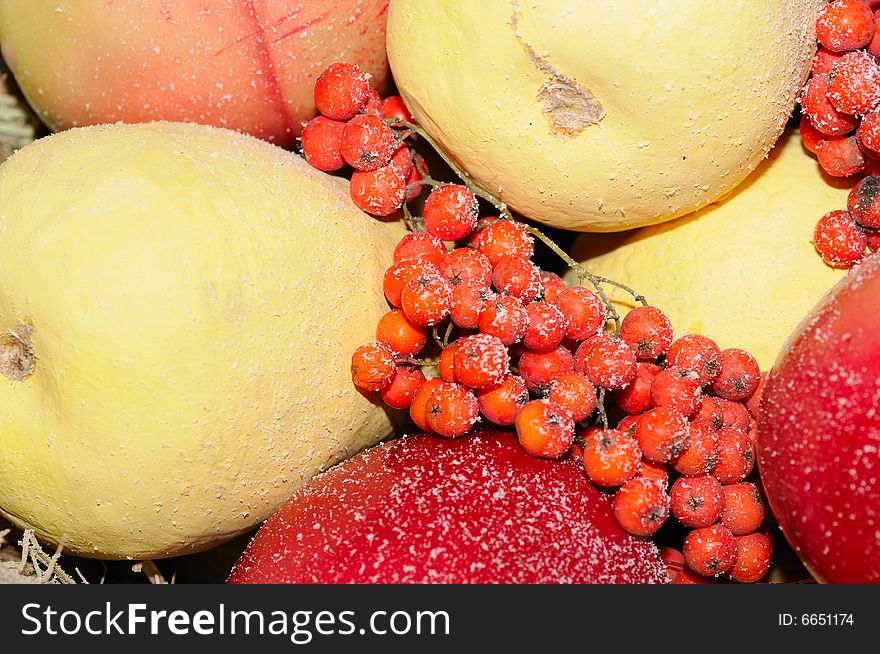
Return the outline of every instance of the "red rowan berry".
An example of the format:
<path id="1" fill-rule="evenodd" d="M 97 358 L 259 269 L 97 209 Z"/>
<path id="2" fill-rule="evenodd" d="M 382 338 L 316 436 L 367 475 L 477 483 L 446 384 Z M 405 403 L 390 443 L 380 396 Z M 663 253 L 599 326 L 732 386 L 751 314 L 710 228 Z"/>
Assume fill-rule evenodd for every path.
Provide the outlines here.
<path id="1" fill-rule="evenodd" d="M 843 53 L 833 52 L 821 46 L 820 45 L 814 57 L 811 71 L 813 75 L 820 75 L 830 73 L 833 66 L 840 58 Z"/>
<path id="2" fill-rule="evenodd" d="M 406 356 L 414 356 L 420 352 L 426 343 L 427 335 L 424 328 L 414 324 L 407 319 L 403 311 L 399 310 L 394 310 L 388 312 L 381 317 L 377 326 L 376 336 L 378 341 L 388 347 L 396 354 Z"/>
<path id="3" fill-rule="evenodd" d="M 497 265 L 501 258 L 505 256 L 519 256 L 531 259 L 534 253 L 534 240 L 522 224 L 509 220 L 500 220 L 496 221 L 481 229 L 478 234 L 476 241 L 478 250 L 488 257 L 493 267 Z"/>
<path id="4" fill-rule="evenodd" d="M 559 347 L 552 351 L 540 353 L 527 350 L 519 357 L 518 370 L 529 390 L 535 393 L 546 395 L 549 391 L 551 382 L 564 373 L 573 371 L 574 365 L 573 355 L 564 347 Z"/>
<path id="5" fill-rule="evenodd" d="M 749 416 L 748 411 L 744 405 L 740 403 L 722 398 L 716 398 L 722 410 L 722 427 L 734 429 L 745 432 L 749 427 Z"/>
<path id="6" fill-rule="evenodd" d="M 874 32 L 874 17 L 871 11 L 864 3 L 857 0 L 835 0 L 829 4 L 822 7 L 816 21 L 816 36 L 822 46 L 834 52 L 843 52 L 855 50 L 865 47 L 872 39 Z"/>
<path id="7" fill-rule="evenodd" d="M 386 405 L 396 409 L 408 409 L 411 405 L 417 390 L 425 380 L 424 374 L 417 368 L 410 366 L 398 366 L 390 384 L 379 391 L 381 398 Z"/>
<path id="8" fill-rule="evenodd" d="M 571 415 L 574 422 L 579 422 L 589 417 L 597 407 L 597 398 L 595 386 L 585 376 L 575 372 L 565 372 L 556 376 L 550 384 L 548 398 L 554 404 L 567 410 Z"/>
<path id="9" fill-rule="evenodd" d="M 544 289 L 544 300 L 549 303 L 554 303 L 559 294 L 568 288 L 564 280 L 558 275 L 554 273 L 545 271 L 541 271 L 542 282 Z"/>
<path id="10" fill-rule="evenodd" d="M 862 50 L 845 53 L 835 64 L 829 76 L 828 99 L 837 110 L 852 115 L 861 116 L 874 110 L 880 103 L 880 68 L 873 56 Z"/>
<path id="11" fill-rule="evenodd" d="M 706 576 L 718 575 L 728 570 L 733 566 L 737 553 L 737 544 L 733 534 L 726 528 L 718 524 L 692 530 L 685 538 L 683 552 L 688 566 L 697 573 Z"/>
<path id="12" fill-rule="evenodd" d="M 582 341 L 595 335 L 605 322 L 606 313 L 604 305 L 598 295 L 583 287 L 572 287 L 564 290 L 556 297 L 555 303 L 562 312 L 566 320 L 566 328 L 565 337 L 575 341 Z"/>
<path id="13" fill-rule="evenodd" d="M 815 154 L 820 143 L 825 140 L 826 135 L 822 133 L 813 126 L 808 116 L 804 115 L 801 119 L 799 125 L 799 129 L 804 147 L 810 152 Z"/>
<path id="14" fill-rule="evenodd" d="M 664 490 L 667 488 L 669 480 L 668 470 L 666 465 L 652 461 L 643 457 L 641 462 L 641 466 L 637 478 L 643 478 L 651 481 L 657 484 Z"/>
<path id="15" fill-rule="evenodd" d="M 317 79 L 314 88 L 314 99 L 318 111 L 329 118 L 336 120 L 347 120 L 353 117 L 363 107 L 367 100 L 370 88 L 369 83 L 369 76 L 356 65 L 342 62 L 337 62 L 330 65 Z"/>
<path id="16" fill-rule="evenodd" d="M 591 337 L 582 343 L 578 348 L 575 355 L 575 370 L 587 376 L 595 385 L 611 390 L 625 388 L 635 377 L 637 366 L 637 360 L 631 349 L 623 341 L 604 334 Z"/>
<path id="17" fill-rule="evenodd" d="M 302 150 L 304 158 L 312 167 L 325 172 L 329 172 L 337 170 L 345 165 L 340 149 L 342 135 L 345 123 L 340 121 L 336 121 L 323 116 L 318 116 L 305 125 L 301 134 Z"/>
<path id="18" fill-rule="evenodd" d="M 735 536 L 739 536 L 755 532 L 759 529 L 765 518 L 765 508 L 760 493 L 755 485 L 748 482 L 741 482 L 723 486 L 724 508 L 720 518 L 721 524 L 728 528 Z"/>
<path id="19" fill-rule="evenodd" d="M 471 234 L 476 224 L 479 210 L 477 199 L 473 192 L 463 185 L 450 184 L 436 188 L 429 194 L 424 207 L 424 222 L 429 233 L 443 240 L 450 241 L 455 241 L 463 239 Z"/>
<path id="20" fill-rule="evenodd" d="M 654 480 L 641 477 L 637 477 L 623 484 L 617 492 L 613 501 L 613 508 L 616 520 L 625 531 L 636 536 L 651 536 L 662 526 L 669 514 L 670 500 L 662 485 Z"/>
<path id="21" fill-rule="evenodd" d="M 495 424 L 503 426 L 509 426 L 514 424 L 516 416 L 521 408 L 529 401 L 529 395 L 524 381 L 517 375 L 507 374 L 498 386 L 477 391 L 477 396 L 480 412 L 486 419 Z"/>
<path id="22" fill-rule="evenodd" d="M 654 408 L 643 414 L 636 426 L 636 436 L 644 456 L 650 460 L 660 463 L 668 462 L 682 453 L 688 446 L 689 426 L 685 416 L 680 412 L 673 409 L 663 408 Z"/>
<path id="23" fill-rule="evenodd" d="M 726 428 L 722 428 L 717 432 L 718 452 L 718 458 L 711 474 L 725 484 L 731 484 L 743 481 L 753 469 L 755 459 L 753 446 L 746 433 L 740 431 Z"/>
<path id="24" fill-rule="evenodd" d="M 451 291 L 445 279 L 437 273 L 423 275 L 407 283 L 402 292 L 401 297 L 402 308 L 408 319 L 416 325 L 425 326 L 431 326 L 440 322 L 448 316 L 451 303 Z"/>
<path id="25" fill-rule="evenodd" d="M 624 388 L 613 392 L 613 398 L 621 409 L 630 415 L 638 415 L 653 407 L 653 401 L 651 395 L 652 382 L 661 371 L 659 367 L 652 363 L 638 362 L 636 370 L 636 375 L 630 384 Z"/>
<path id="26" fill-rule="evenodd" d="M 867 245 L 864 233 L 857 225 L 848 211 L 842 210 L 835 210 L 826 214 L 817 222 L 813 235 L 813 242 L 816 249 L 826 264 L 835 267 L 850 267 L 861 259 Z"/>
<path id="27" fill-rule="evenodd" d="M 851 115 L 838 111 L 831 103 L 828 97 L 829 74 L 816 75 L 809 79 L 804 89 L 801 99 L 801 103 L 804 113 L 810 118 L 810 124 L 823 134 L 827 136 L 843 136 L 853 131 L 858 125 L 858 119 Z"/>
<path id="28" fill-rule="evenodd" d="M 383 217 L 392 214 L 402 206 L 405 194 L 406 181 L 393 166 L 388 165 L 371 171 L 355 171 L 352 175 L 349 187 L 350 196 L 357 207 L 368 214 Z"/>
<path id="29" fill-rule="evenodd" d="M 398 145 L 394 134 L 381 118 L 370 114 L 360 114 L 351 119 L 344 127 L 340 144 L 340 151 L 346 162 L 357 170 L 364 171 L 371 171 L 388 165 Z M 394 169 L 399 174 L 401 178 L 405 180 L 405 175 Z"/>
<path id="30" fill-rule="evenodd" d="M 685 476 L 695 476 L 709 474 L 716 464 L 718 456 L 717 436 L 714 430 L 702 424 L 691 423 L 689 427 L 689 436 L 687 448 L 676 457 L 671 462 L 676 471 Z"/>
<path id="31" fill-rule="evenodd" d="M 703 397 L 703 393 L 696 374 L 679 368 L 667 368 L 656 375 L 651 386 L 651 398 L 653 406 L 675 409 L 686 416 L 690 416 L 696 413 L 701 405 Z"/>
<path id="32" fill-rule="evenodd" d="M 723 490 L 719 481 L 713 477 L 708 475 L 689 477 L 681 477 L 675 481 L 670 490 L 671 506 L 672 513 L 683 525 L 693 528 L 707 527 L 717 522 L 722 515 L 725 505 Z"/>
<path id="33" fill-rule="evenodd" d="M 461 344 L 460 339 L 448 344 L 441 352 L 438 365 L 440 376 L 444 381 L 451 382 L 458 382 L 455 372 L 455 352 Z"/>
<path id="34" fill-rule="evenodd" d="M 831 212 L 836 214 L 840 214 L 839 219 L 847 227 L 843 230 L 830 226 L 833 231 L 843 231 L 848 233 L 850 229 L 849 223 L 853 220 L 864 227 L 875 229 L 880 228 L 880 176 L 867 176 L 860 180 L 849 193 L 847 203 L 850 216 L 846 216 L 846 212 Z M 852 239 L 848 237 L 847 240 L 856 240 L 852 247 L 846 250 L 849 256 L 844 255 L 842 259 L 852 259 L 858 249 L 858 239 Z"/>
<path id="35" fill-rule="evenodd" d="M 593 432 L 585 439 L 583 449 L 583 461 L 585 469 L 590 479 L 597 485 L 605 487 L 614 487 L 619 486 L 634 478 L 639 471 L 641 455 L 638 445 L 632 436 L 615 430 L 600 430 Z"/>
<path id="36" fill-rule="evenodd" d="M 562 343 L 566 325 L 564 316 L 557 306 L 541 301 L 529 304 L 525 307 L 528 317 L 528 326 L 523 341 L 524 346 L 534 352 L 548 352 L 554 350 Z"/>
<path id="37" fill-rule="evenodd" d="M 666 354 L 666 358 L 668 366 L 682 369 L 695 373 L 701 386 L 705 386 L 713 382 L 721 371 L 721 350 L 713 340 L 700 334 L 687 334 L 674 341 L 670 346 Z"/>
<path id="38" fill-rule="evenodd" d="M 386 386 L 391 382 L 397 367 L 394 357 L 394 353 L 386 346 L 377 342 L 359 346 L 352 355 L 351 372 L 354 384 L 359 388 L 369 391 L 376 391 Z"/>
<path id="39" fill-rule="evenodd" d="M 518 413 L 515 420 L 515 427 L 520 444 L 530 455 L 545 458 L 558 458 L 567 452 L 570 448 L 574 439 L 574 423 L 570 415 L 564 410 L 544 399 L 530 401 L 523 406 Z"/>
<path id="40" fill-rule="evenodd" d="M 443 382 L 431 390 L 427 398 L 425 413 L 427 422 L 431 430 L 442 436 L 453 438 L 457 438 L 469 432 L 478 419 L 478 403 L 473 391 L 459 384 Z"/>
<path id="41" fill-rule="evenodd" d="M 388 119 L 397 119 L 416 124 L 413 118 L 400 95 L 387 96 L 383 101 L 383 106 L 382 117 Z"/>
<path id="42" fill-rule="evenodd" d="M 760 402 L 762 393 L 767 381 L 768 372 L 761 372 L 758 386 L 753 394 L 746 400 L 745 404 L 748 412 L 752 418 L 757 418 L 760 406 Z"/>
<path id="43" fill-rule="evenodd" d="M 482 333 L 468 336 L 459 340 L 459 346 L 454 353 L 454 370 L 457 381 L 471 388 L 478 389 L 491 388 L 500 384 L 508 372 L 509 366 L 508 352 L 501 340 L 494 336 Z"/>
<path id="44" fill-rule="evenodd" d="M 409 413 L 412 420 L 422 431 L 428 432 L 432 430 L 427 420 L 427 402 L 430 395 L 436 388 L 445 383 L 443 379 L 439 378 L 432 378 L 424 381 L 417 390 L 410 405 Z"/>
<path id="45" fill-rule="evenodd" d="M 692 424 L 704 426 L 714 432 L 723 427 L 723 411 L 719 399 L 711 396 L 704 396 L 703 401 L 698 411 L 691 419 Z"/>
<path id="46" fill-rule="evenodd" d="M 386 298 L 393 307 L 401 307 L 401 295 L 405 286 L 410 282 L 422 276 L 439 274 L 438 270 L 434 265 L 424 261 L 407 259 L 393 264 L 386 272 L 383 279 L 383 290 Z"/>
<path id="47" fill-rule="evenodd" d="M 518 342 L 525 336 L 528 325 L 528 315 L 526 309 L 515 297 L 498 295 L 487 302 L 479 320 L 479 328 L 481 332 L 497 336 L 506 345 L 510 346 Z"/>
<path id="48" fill-rule="evenodd" d="M 479 324 L 480 317 L 487 303 L 493 301 L 495 294 L 486 287 L 469 283 L 465 283 L 454 287 L 452 295 L 452 303 L 450 309 L 450 318 L 456 326 L 467 329 L 476 329 Z"/>
<path id="49" fill-rule="evenodd" d="M 741 583 L 753 583 L 759 581 L 766 576 L 770 566 L 773 546 L 770 537 L 763 533 L 755 533 L 736 537 L 737 553 L 734 563 L 729 572 L 732 579 Z"/>
<path id="50" fill-rule="evenodd" d="M 865 165 L 866 159 L 859 147 L 856 137 L 852 136 L 829 136 L 817 146 L 816 155 L 821 166 L 826 173 L 834 177 L 847 177 L 861 172 Z"/>
<path id="51" fill-rule="evenodd" d="M 666 313 L 654 306 L 640 306 L 630 310 L 623 319 L 620 326 L 619 334 L 622 340 L 632 348 L 638 359 L 652 361 L 665 354 L 673 340 L 673 330 L 672 325 Z"/>
<path id="52" fill-rule="evenodd" d="M 508 255 L 500 258 L 494 266 L 492 274 L 492 283 L 499 292 L 515 297 L 523 303 L 532 302 L 538 298 L 543 288 L 541 282 L 539 269 L 527 258 L 515 255 Z"/>
<path id="53" fill-rule="evenodd" d="M 445 263 L 448 252 L 442 241 L 426 232 L 411 232 L 402 238 L 395 248 L 393 258 L 394 262 L 416 259 L 436 266 L 438 270 L 444 270 Z"/>
<path id="54" fill-rule="evenodd" d="M 757 389 L 760 373 L 758 365 L 754 357 L 743 349 L 731 348 L 721 352 L 721 370 L 718 376 L 711 386 L 712 391 L 722 398 L 730 400 L 742 400 L 750 396 Z"/>
<path id="55" fill-rule="evenodd" d="M 487 258 L 476 250 L 469 248 L 458 248 L 449 252 L 445 257 L 445 261 L 442 269 L 444 274 L 452 287 L 456 287 L 461 284 L 467 283 L 482 287 L 489 287 L 492 277 L 492 268 Z"/>

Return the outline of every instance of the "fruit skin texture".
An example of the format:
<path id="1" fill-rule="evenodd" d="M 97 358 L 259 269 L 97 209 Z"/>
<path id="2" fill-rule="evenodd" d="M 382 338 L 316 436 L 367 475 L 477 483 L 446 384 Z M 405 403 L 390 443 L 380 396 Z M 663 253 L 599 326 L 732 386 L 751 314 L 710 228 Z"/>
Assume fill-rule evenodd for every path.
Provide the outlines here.
<path id="1" fill-rule="evenodd" d="M 231 572 L 229 583 L 668 583 L 668 576 L 654 543 L 629 536 L 614 521 L 610 499 L 588 481 L 579 462 L 573 456 L 556 462 L 531 457 L 518 446 L 514 435 L 497 432 L 481 432 L 453 441 L 425 435 L 410 436 L 370 449 L 319 477 L 292 498 L 262 527 Z"/>
<path id="2" fill-rule="evenodd" d="M 42 120 L 55 131 L 93 124 L 161 120 L 195 122 L 243 131 L 286 147 L 293 146 L 304 122 L 316 114 L 313 95 L 314 81 L 329 64 L 339 60 L 357 64 L 373 76 L 370 84 L 381 89 L 388 84 L 389 72 L 384 48 L 386 0 L 213 0 L 209 2 L 163 2 L 84 0 L 61 5 L 20 0 L 0 1 L 0 42 L 2 53 L 26 96 Z"/>
<path id="3" fill-rule="evenodd" d="M 814 23 L 823 0 L 767 0 L 744 3 L 721 3 L 698 0 L 653 0 L 649 11 L 639 2 L 544 0 L 519 4 L 503 0 L 392 0 L 388 16 L 388 56 L 396 83 L 414 117 L 452 158 L 481 184 L 526 217 L 557 227 L 580 231 L 617 231 L 668 220 L 712 203 L 736 187 L 761 161 L 781 133 L 808 72 L 816 49 Z M 757 57 L 769 44 L 773 44 L 773 57 Z"/>
<path id="4" fill-rule="evenodd" d="M 758 463 L 766 495 L 785 535 L 805 563 L 818 578 L 834 583 L 880 583 L 880 480 L 877 469 L 880 440 L 880 414 L 877 410 L 880 385 L 880 345 L 877 322 L 880 311 L 880 258 L 872 255 L 857 267 L 822 300 L 803 321 L 768 376 L 761 400 L 757 437 Z"/>
<path id="5" fill-rule="evenodd" d="M 716 341 L 721 348 L 741 347 L 754 355 L 763 371 L 769 369 L 786 339 L 806 313 L 845 272 L 827 267 L 817 255 L 811 242 L 816 221 L 823 213 L 845 207 L 849 185 L 828 183 L 814 160 L 805 155 L 797 133 L 788 132 L 752 176 L 724 201 L 676 221 L 643 229 L 630 235 L 580 237 L 571 254 L 591 271 L 635 287 L 669 315 L 677 334 L 700 333 Z M 612 288 L 608 292 L 622 310 L 634 306 L 632 299 Z M 577 276 L 566 277 L 571 284 Z"/>
<path id="6" fill-rule="evenodd" d="M 387 307 L 379 287 L 362 279 L 380 279 L 404 227 L 381 223 L 355 210 L 344 188 L 333 178 L 310 168 L 300 157 L 253 138 L 225 130 L 188 124 L 155 123 L 76 129 L 42 139 L 18 152 L 0 168 L 0 279 L 0 335 L 30 322 L 36 370 L 21 382 L 0 377 L 0 513 L 19 525 L 35 527 L 38 537 L 53 544 L 66 534 L 65 551 L 105 558 L 154 558 L 204 549 L 254 527 L 319 470 L 382 438 L 392 430 L 385 412 L 359 393 L 351 382 L 350 358 L 357 345 L 373 340 L 375 326 Z"/>

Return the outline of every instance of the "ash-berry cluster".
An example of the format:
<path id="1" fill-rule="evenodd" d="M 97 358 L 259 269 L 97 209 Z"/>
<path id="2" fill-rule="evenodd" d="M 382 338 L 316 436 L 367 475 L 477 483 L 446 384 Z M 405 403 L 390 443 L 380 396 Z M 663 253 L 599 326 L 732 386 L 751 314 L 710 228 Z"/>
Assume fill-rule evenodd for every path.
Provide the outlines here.
<path id="1" fill-rule="evenodd" d="M 302 137 L 305 159 L 325 171 L 352 165 L 352 197 L 359 207 L 378 215 L 390 213 L 430 186 L 421 217 L 407 214 L 411 231 L 399 241 L 381 284 L 390 307 L 377 324 L 375 341 L 358 347 L 351 358 L 353 384 L 396 409 L 407 410 L 417 428 L 447 438 L 462 437 L 483 425 L 511 429 L 526 452 L 541 458 L 579 457 L 591 482 L 613 494 L 613 513 L 623 529 L 638 537 L 652 537 L 671 515 L 690 530 L 678 555 L 687 566 L 673 575 L 677 583 L 702 583 L 724 574 L 737 581 L 754 582 L 764 577 L 770 567 L 772 540 L 763 528 L 766 510 L 755 476 L 754 421 L 762 380 L 755 358 L 742 349 L 722 349 L 705 335 L 689 334 L 676 339 L 665 312 L 642 301 L 621 319 L 601 287 L 568 286 L 557 274 L 540 269 L 533 260 L 537 230 L 507 215 L 480 217 L 481 188 L 436 182 L 424 173 L 395 174 L 393 194 L 385 183 L 354 183 L 357 176 L 384 175 L 402 147 L 413 162 L 416 158 L 404 141 L 410 134 L 393 130 L 397 117 L 414 124 L 398 97 L 372 100 L 366 77 L 355 66 L 334 63 L 316 83 L 316 100 L 322 115 L 307 125 Z M 369 186 L 375 195 L 360 192 Z M 334 120 L 340 125 L 324 130 Z"/>
<path id="2" fill-rule="evenodd" d="M 815 23 L 819 47 L 814 59 L 811 74 L 802 94 L 801 103 L 804 115 L 799 125 L 804 147 L 816 156 L 823 169 L 830 175 L 837 177 L 866 175 L 849 196 L 847 209 L 830 212 L 821 218 L 815 228 L 813 242 L 818 252 L 829 266 L 848 268 L 859 262 L 868 250 L 872 252 L 880 249 L 880 205 L 877 196 L 880 177 L 880 66 L 877 59 L 880 53 L 880 0 L 836 0 L 822 8 Z"/>
<path id="3" fill-rule="evenodd" d="M 305 158 L 312 166 L 325 172 L 337 171 L 348 165 L 354 169 L 350 181 L 350 194 L 356 206 L 366 213 L 377 216 L 387 216 L 400 209 L 404 201 L 418 194 L 418 186 L 408 198 L 406 189 L 428 174 L 424 162 L 405 142 L 406 132 L 392 129 L 388 122 L 413 121 L 400 96 L 381 97 L 369 84 L 369 75 L 353 64 L 338 62 L 329 66 L 316 81 L 314 96 L 320 115 L 305 125 L 301 135 L 302 151 Z"/>

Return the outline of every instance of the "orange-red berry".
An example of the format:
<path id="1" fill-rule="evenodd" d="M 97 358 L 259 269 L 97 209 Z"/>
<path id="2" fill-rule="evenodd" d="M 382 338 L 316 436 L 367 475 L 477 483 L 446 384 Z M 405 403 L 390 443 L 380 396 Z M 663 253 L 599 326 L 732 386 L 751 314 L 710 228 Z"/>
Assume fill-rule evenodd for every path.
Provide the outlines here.
<path id="1" fill-rule="evenodd" d="M 740 401 L 747 398 L 756 390 L 760 375 L 760 371 L 756 360 L 751 354 L 744 350 L 736 348 L 730 348 L 721 352 L 721 371 L 711 386 L 713 392 L 724 399 Z"/>
<path id="2" fill-rule="evenodd" d="M 473 392 L 460 384 L 443 382 L 431 390 L 426 399 L 425 414 L 427 423 L 431 430 L 438 434 L 446 437 L 455 438 L 463 435 L 470 431 L 478 417 L 478 402 Z"/>
<path id="3" fill-rule="evenodd" d="M 718 453 L 718 458 L 711 474 L 725 484 L 731 484 L 743 481 L 753 469 L 755 460 L 753 445 L 747 434 L 741 431 L 726 428 L 722 428 L 717 431 Z"/>
<path id="4" fill-rule="evenodd" d="M 582 343 L 578 348 L 575 354 L 575 369 L 579 372 L 586 375 L 595 385 L 611 390 L 622 389 L 629 385 L 635 377 L 637 368 L 637 361 L 635 355 L 625 342 L 606 334 L 602 334 L 590 338 Z"/>
<path id="5" fill-rule="evenodd" d="M 397 367 L 392 350 L 381 343 L 375 342 L 358 347 L 352 355 L 351 366 L 351 371 L 353 382 L 358 388 L 369 391 L 376 391 L 391 383 Z"/>
<path id="6" fill-rule="evenodd" d="M 636 426 L 636 436 L 644 456 L 650 460 L 660 463 L 668 462 L 682 453 L 688 447 L 689 427 L 686 417 L 681 412 L 667 408 L 654 408 L 642 415 Z"/>
<path id="7" fill-rule="evenodd" d="M 463 185 L 455 184 L 450 184 L 433 189 L 427 198 L 424 209 L 424 220 L 427 231 L 438 238 L 448 241 L 455 241 L 463 239 L 472 233 L 476 224 L 479 210 L 477 199 L 473 192 Z"/>
<path id="8" fill-rule="evenodd" d="M 318 111 L 329 118 L 342 121 L 352 118 L 363 107 L 367 100 L 370 88 L 368 75 L 356 65 L 343 62 L 337 62 L 328 66 L 316 81 L 314 89 L 314 99 Z"/>
<path id="9" fill-rule="evenodd" d="M 718 524 L 692 530 L 684 540 L 683 553 L 689 567 L 697 573 L 706 576 L 713 576 L 718 575 L 730 569 L 734 564 L 737 554 L 737 544 L 733 534 L 726 528 Z"/>
<path id="10" fill-rule="evenodd" d="M 642 477 L 636 477 L 623 485 L 616 493 L 613 502 L 613 508 L 616 520 L 625 531 L 636 536 L 649 536 L 655 533 L 663 524 L 668 516 L 670 507 L 670 500 L 662 485 L 655 480 Z"/>
<path id="11" fill-rule="evenodd" d="M 515 420 L 515 425 L 519 443 L 527 452 L 533 456 L 545 458 L 558 458 L 567 452 L 570 448 L 574 439 L 574 423 L 570 415 L 565 410 L 555 406 L 548 399 L 530 401 L 523 406 L 518 413 Z"/>
<path id="12" fill-rule="evenodd" d="M 591 481 L 600 486 L 607 487 L 614 487 L 619 486 L 634 478 L 639 471 L 641 458 L 641 454 L 637 443 L 632 436 L 615 430 L 593 430 L 585 440 L 583 447 L 583 461 L 585 469 Z"/>
<path id="13" fill-rule="evenodd" d="M 514 424 L 517 413 L 529 400 L 529 395 L 525 383 L 519 376 L 508 373 L 498 386 L 477 391 L 477 396 L 480 412 L 486 419 L 495 424 L 503 426 L 509 426 Z"/>
<path id="14" fill-rule="evenodd" d="M 721 516 L 725 506 L 722 485 L 714 477 L 706 475 L 691 477 L 680 477 L 672 486 L 670 490 L 671 506 L 672 513 L 683 525 L 693 528 L 707 527 L 718 521 Z"/>
<path id="15" fill-rule="evenodd" d="M 732 579 L 741 583 L 754 583 L 765 577 L 770 568 L 773 547 L 772 541 L 768 535 L 763 533 L 755 533 L 736 537 L 737 553 L 734 563 L 729 572 Z"/>
<path id="16" fill-rule="evenodd" d="M 426 343 L 427 337 L 425 328 L 410 322 L 403 311 L 398 309 L 390 311 L 383 315 L 378 324 L 376 334 L 377 340 L 399 355 L 408 356 L 414 356 L 420 352 Z"/>
<path id="17" fill-rule="evenodd" d="M 563 372 L 555 377 L 550 384 L 548 397 L 552 403 L 563 408 L 569 412 L 575 422 L 579 422 L 589 417 L 597 407 L 596 387 L 585 376 L 575 372 Z"/>
<path id="18" fill-rule="evenodd" d="M 637 358 L 641 360 L 652 361 L 665 354 L 673 340 L 673 330 L 671 322 L 665 312 L 655 306 L 639 306 L 628 312 L 621 322 L 619 333 L 621 339 L 631 347 Z"/>
<path id="19" fill-rule="evenodd" d="M 396 409 L 406 409 L 410 407 L 418 389 L 425 380 L 424 374 L 417 368 L 404 365 L 397 368 L 390 384 L 379 391 L 381 398 L 386 405 Z"/>
<path id="20" fill-rule="evenodd" d="M 507 349 L 498 337 L 487 334 L 479 333 L 460 339 L 454 355 L 454 370 L 457 381 L 473 389 L 483 389 L 495 387 L 502 382 L 509 369 L 509 358 Z"/>
<path id="21" fill-rule="evenodd" d="M 748 482 L 740 482 L 724 486 L 723 490 L 724 496 L 724 509 L 720 519 L 721 523 L 737 536 L 745 535 L 757 531 L 765 519 L 765 508 L 760 493 L 755 485 Z"/>

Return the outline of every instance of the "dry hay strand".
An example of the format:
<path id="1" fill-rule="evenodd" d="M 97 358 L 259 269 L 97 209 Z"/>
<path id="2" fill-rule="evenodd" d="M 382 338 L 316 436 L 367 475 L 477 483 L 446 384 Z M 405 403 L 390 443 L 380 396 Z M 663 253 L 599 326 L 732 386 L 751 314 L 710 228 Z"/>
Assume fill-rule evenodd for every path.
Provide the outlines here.
<path id="1" fill-rule="evenodd" d="M 32 529 L 25 529 L 18 543 L 20 551 L 10 545 L 7 539 L 12 530 L 6 529 L 0 532 L 0 583 L 22 583 L 43 584 L 47 583 L 68 584 L 76 583 L 73 577 L 63 570 L 58 563 L 62 553 L 64 542 L 60 543 L 52 555 L 47 554 L 42 548 Z"/>

